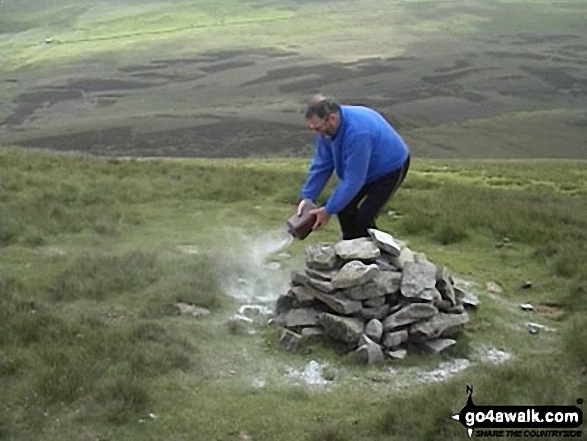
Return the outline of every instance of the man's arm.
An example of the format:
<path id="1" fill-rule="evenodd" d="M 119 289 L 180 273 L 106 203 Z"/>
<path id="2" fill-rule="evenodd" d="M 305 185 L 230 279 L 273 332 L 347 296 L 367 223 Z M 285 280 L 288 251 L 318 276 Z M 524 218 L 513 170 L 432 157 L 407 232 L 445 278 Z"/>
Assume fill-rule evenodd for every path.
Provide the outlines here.
<path id="1" fill-rule="evenodd" d="M 329 179 L 334 168 L 332 153 L 330 147 L 323 142 L 318 138 L 315 145 L 315 152 L 312 163 L 309 169 L 306 181 L 302 188 L 301 193 L 302 199 L 308 199 L 315 201 L 325 186 Z"/>

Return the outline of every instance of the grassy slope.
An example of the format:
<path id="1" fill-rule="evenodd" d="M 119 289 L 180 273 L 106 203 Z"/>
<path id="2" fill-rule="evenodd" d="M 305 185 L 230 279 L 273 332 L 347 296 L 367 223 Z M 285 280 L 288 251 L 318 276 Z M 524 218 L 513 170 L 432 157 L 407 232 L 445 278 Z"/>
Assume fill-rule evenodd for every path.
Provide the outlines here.
<path id="1" fill-rule="evenodd" d="M 470 280 L 483 303 L 447 361 L 464 356 L 475 358 L 475 349 L 484 343 L 511 353 L 515 359 L 500 366 L 477 364 L 446 383 L 397 389 L 384 367 L 362 369 L 340 358 L 331 347 L 314 347 L 312 353 L 284 354 L 275 348 L 275 331 L 266 327 L 249 336 L 225 321 L 237 307 L 223 292 L 221 281 L 243 270 L 246 259 L 234 259 L 228 249 L 246 250 L 246 239 L 280 227 L 291 209 L 306 166 L 303 161 L 275 160 L 195 161 L 126 161 L 50 155 L 3 148 L 0 159 L 3 172 L 0 219 L 1 240 L 0 383 L 3 399 L 0 416 L 0 433 L 7 439 L 77 440 L 82 439 L 225 439 L 242 431 L 255 439 L 280 440 L 446 439 L 462 437 L 462 428 L 448 417 L 464 405 L 464 384 L 475 384 L 477 404 L 571 404 L 586 392 L 582 371 L 587 363 L 585 348 L 585 239 L 587 211 L 584 162 L 530 161 L 416 161 L 410 176 L 390 207 L 401 217 L 382 216 L 380 225 L 456 275 Z M 286 383 L 286 366 L 302 366 L 313 358 L 332 366 L 339 384 L 329 392 L 314 392 Z M 174 316 L 172 303 L 179 299 L 212 308 L 212 316 L 198 320 Z M 557 318 L 520 312 L 517 303 L 558 305 L 565 313 Z M 524 328 L 529 319 L 558 329 L 531 337 Z M 334 221 L 309 241 L 334 241 L 338 231 Z M 483 290 L 485 281 L 499 281 L 505 293 L 493 298 Z M 403 366 L 434 366 L 434 360 L 411 355 Z M 301 265 L 303 243 L 293 244 L 291 268 Z M 178 251 L 181 245 L 195 245 L 201 254 L 191 255 Z M 534 288 L 520 292 L 518 284 L 529 279 Z M 496 248 L 505 235 L 511 240 L 511 246 Z M 255 387 L 255 378 L 266 381 L 265 387 Z"/>

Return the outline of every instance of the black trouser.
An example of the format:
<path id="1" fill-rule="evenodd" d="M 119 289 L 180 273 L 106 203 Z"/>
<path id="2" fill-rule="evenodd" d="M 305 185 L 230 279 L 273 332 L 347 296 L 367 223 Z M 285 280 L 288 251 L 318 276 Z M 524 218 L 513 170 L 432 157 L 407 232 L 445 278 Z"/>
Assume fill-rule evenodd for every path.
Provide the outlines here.
<path id="1" fill-rule="evenodd" d="M 369 236 L 367 228 L 377 228 L 375 224 L 375 220 L 382 208 L 400 186 L 405 178 L 409 168 L 410 160 L 409 155 L 402 167 L 379 179 L 363 186 L 351 202 L 342 210 L 338 214 L 338 218 L 341 228 L 343 236 L 343 240 L 346 240 Z"/>

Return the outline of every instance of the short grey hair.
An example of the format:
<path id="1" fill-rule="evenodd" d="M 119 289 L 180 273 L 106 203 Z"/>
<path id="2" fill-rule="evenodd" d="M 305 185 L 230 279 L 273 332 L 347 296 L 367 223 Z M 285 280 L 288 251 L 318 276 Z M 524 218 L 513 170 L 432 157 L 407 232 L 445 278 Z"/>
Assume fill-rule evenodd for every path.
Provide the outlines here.
<path id="1" fill-rule="evenodd" d="M 317 94 L 310 97 L 307 101 L 307 106 L 305 114 L 305 118 L 309 119 L 315 116 L 321 119 L 325 118 L 331 114 L 340 112 L 340 106 L 338 102 L 334 99 L 330 97 L 327 97 L 321 94 Z"/>

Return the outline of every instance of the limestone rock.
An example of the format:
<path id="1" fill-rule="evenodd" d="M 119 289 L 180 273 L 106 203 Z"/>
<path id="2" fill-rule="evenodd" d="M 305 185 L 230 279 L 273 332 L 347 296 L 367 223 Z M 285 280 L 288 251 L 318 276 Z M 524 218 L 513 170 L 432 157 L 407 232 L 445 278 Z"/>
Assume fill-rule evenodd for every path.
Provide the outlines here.
<path id="1" fill-rule="evenodd" d="M 393 256 L 399 256 L 401 252 L 401 245 L 388 233 L 375 229 L 368 229 L 367 231 L 375 243 L 380 249 Z"/>
<path id="2" fill-rule="evenodd" d="M 302 329 L 301 334 L 302 338 L 306 340 L 314 340 L 319 338 L 323 336 L 324 332 L 321 328 L 317 327 L 306 327 Z"/>
<path id="3" fill-rule="evenodd" d="M 322 292 L 328 293 L 334 291 L 334 288 L 331 282 L 320 280 L 315 279 L 309 276 L 305 272 L 299 271 L 292 272 L 291 280 L 292 286 L 310 286 Z"/>
<path id="4" fill-rule="evenodd" d="M 331 282 L 333 276 L 338 272 L 334 271 L 324 271 L 316 270 L 311 268 L 307 268 L 306 267 L 305 272 L 310 278 L 316 279 L 315 280 Z"/>
<path id="5" fill-rule="evenodd" d="M 406 264 L 411 262 L 415 262 L 415 258 L 414 254 L 412 250 L 406 247 L 403 247 L 398 257 L 394 258 L 395 259 L 391 262 L 398 270 L 403 270 Z"/>
<path id="6" fill-rule="evenodd" d="M 341 291 L 347 298 L 355 300 L 365 300 L 373 298 L 381 297 L 383 295 L 380 291 L 377 285 L 374 280 L 371 280 L 359 285 L 352 286 Z"/>
<path id="7" fill-rule="evenodd" d="M 326 334 L 335 340 L 349 344 L 356 344 L 363 333 L 364 329 L 364 323 L 358 318 L 341 317 L 328 313 L 323 313 L 319 315 L 319 320 Z"/>
<path id="8" fill-rule="evenodd" d="M 417 341 L 436 339 L 440 337 L 448 337 L 454 334 L 463 328 L 464 325 L 469 322 L 469 317 L 466 312 L 462 314 L 453 314 L 439 313 L 428 320 L 417 323 L 411 326 L 409 331 L 410 337 Z"/>
<path id="9" fill-rule="evenodd" d="M 388 351 L 387 354 L 391 359 L 401 360 L 405 358 L 407 354 L 407 350 L 403 349 L 399 349 L 399 350 L 392 351 Z"/>
<path id="10" fill-rule="evenodd" d="M 395 348 L 399 346 L 407 341 L 409 336 L 407 330 L 400 330 L 402 331 L 390 332 L 384 334 L 382 343 L 384 347 L 389 348 Z"/>
<path id="11" fill-rule="evenodd" d="M 421 349 L 425 352 L 431 354 L 437 354 L 450 347 L 457 343 L 452 339 L 437 339 L 421 342 L 420 345 Z"/>
<path id="12" fill-rule="evenodd" d="M 452 305 L 456 305 L 456 299 L 452 279 L 448 271 L 445 267 L 438 267 L 436 277 L 436 288 L 440 293 L 443 299 L 449 300 Z"/>
<path id="13" fill-rule="evenodd" d="M 396 328 L 431 317 L 437 314 L 438 310 L 432 304 L 426 303 L 412 303 L 386 318 L 383 323 L 385 331 L 390 331 Z"/>
<path id="14" fill-rule="evenodd" d="M 302 337 L 298 334 L 286 329 L 284 329 L 280 337 L 278 342 L 280 346 L 289 351 L 295 350 L 299 345 Z"/>
<path id="15" fill-rule="evenodd" d="M 360 346 L 354 353 L 355 358 L 360 362 L 366 364 L 371 365 L 383 362 L 385 359 L 381 346 L 365 337 L 367 343 Z"/>
<path id="16" fill-rule="evenodd" d="M 317 270 L 331 270 L 335 268 L 337 263 L 337 259 L 335 249 L 330 244 L 312 244 L 305 248 L 306 265 L 310 268 Z"/>
<path id="17" fill-rule="evenodd" d="M 382 322 L 376 319 L 371 319 L 367 324 L 365 328 L 365 335 L 375 342 L 380 343 L 383 332 L 383 327 Z"/>
<path id="18" fill-rule="evenodd" d="M 380 250 L 369 238 L 357 238 L 359 239 L 344 240 L 337 243 L 334 246 L 336 253 L 342 260 L 347 261 L 357 260 L 371 262 L 376 260 L 380 255 Z"/>
<path id="19" fill-rule="evenodd" d="M 290 292 L 299 306 L 306 306 L 311 304 L 314 302 L 315 298 L 314 294 L 315 290 L 313 288 L 302 285 L 297 285 L 299 286 L 294 286 L 290 289 L 289 294 Z"/>
<path id="20" fill-rule="evenodd" d="M 367 308 L 371 308 L 383 306 L 386 302 L 386 298 L 383 296 L 379 296 L 381 297 L 370 298 L 363 301 L 363 305 Z"/>
<path id="21" fill-rule="evenodd" d="M 478 297 L 474 295 L 459 288 L 454 288 L 456 300 L 461 303 L 466 307 L 471 307 L 476 308 L 480 303 Z"/>
<path id="22" fill-rule="evenodd" d="M 315 326 L 319 323 L 318 318 L 320 311 L 310 308 L 297 308 L 291 310 L 279 317 L 277 321 L 287 328 L 303 327 L 310 326 Z"/>
<path id="23" fill-rule="evenodd" d="M 380 292 L 384 294 L 392 294 L 400 291 L 401 284 L 402 278 L 402 273 L 395 271 L 379 271 L 374 280 L 378 287 Z"/>
<path id="24" fill-rule="evenodd" d="M 294 308 L 296 301 L 296 297 L 292 291 L 293 290 L 289 290 L 285 295 L 280 295 L 277 300 L 275 307 L 275 314 L 278 315 L 282 314 Z"/>
<path id="25" fill-rule="evenodd" d="M 358 315 L 364 320 L 369 321 L 373 319 L 382 320 L 387 316 L 389 312 L 390 306 L 386 304 L 378 307 L 368 308 L 363 308 L 359 311 Z"/>
<path id="26" fill-rule="evenodd" d="M 420 262 L 408 262 L 404 267 L 400 290 L 403 295 L 408 298 L 419 299 L 427 301 L 441 301 L 441 294 L 435 289 L 436 279 L 436 266 L 426 261 Z"/>
<path id="27" fill-rule="evenodd" d="M 343 315 L 350 315 L 359 311 L 362 309 L 362 304 L 360 301 L 356 301 L 350 300 L 340 293 L 331 294 L 315 291 L 315 297 L 319 300 L 327 305 L 333 311 Z"/>
<path id="28" fill-rule="evenodd" d="M 390 262 L 394 262 L 395 258 L 387 260 L 383 258 L 378 258 L 380 259 L 376 259 L 375 263 L 381 270 L 388 271 L 396 271 L 398 270 L 397 266 Z"/>
<path id="29" fill-rule="evenodd" d="M 345 264 L 338 273 L 332 280 L 332 286 L 337 289 L 341 289 L 363 284 L 375 278 L 379 271 L 379 268 L 374 264 L 366 265 L 358 260 L 354 260 Z"/>

